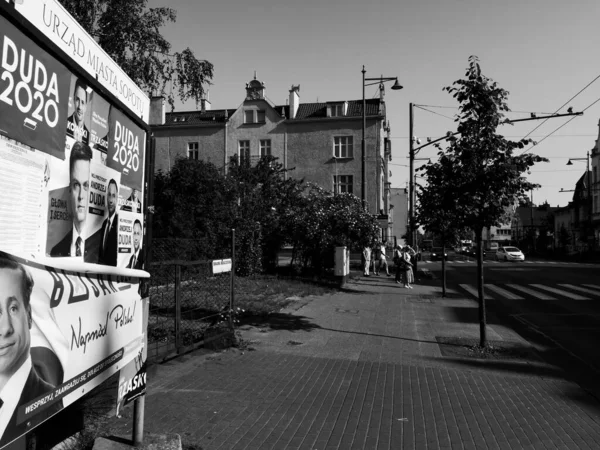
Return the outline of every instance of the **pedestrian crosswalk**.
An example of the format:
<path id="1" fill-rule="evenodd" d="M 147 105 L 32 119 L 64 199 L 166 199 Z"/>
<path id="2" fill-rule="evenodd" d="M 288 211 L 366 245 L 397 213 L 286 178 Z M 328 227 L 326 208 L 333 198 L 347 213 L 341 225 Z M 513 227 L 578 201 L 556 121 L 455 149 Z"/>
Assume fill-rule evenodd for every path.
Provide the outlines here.
<path id="1" fill-rule="evenodd" d="M 580 285 L 568 284 L 544 285 L 546 284 L 520 284 L 508 283 L 506 284 L 484 284 L 484 292 L 486 300 L 498 300 L 502 299 L 511 300 L 525 300 L 529 298 L 540 300 L 552 301 L 566 299 L 578 301 L 600 300 L 600 285 L 584 284 Z M 478 289 L 476 284 L 459 284 L 458 286 L 465 292 L 474 298 L 478 298 Z"/>

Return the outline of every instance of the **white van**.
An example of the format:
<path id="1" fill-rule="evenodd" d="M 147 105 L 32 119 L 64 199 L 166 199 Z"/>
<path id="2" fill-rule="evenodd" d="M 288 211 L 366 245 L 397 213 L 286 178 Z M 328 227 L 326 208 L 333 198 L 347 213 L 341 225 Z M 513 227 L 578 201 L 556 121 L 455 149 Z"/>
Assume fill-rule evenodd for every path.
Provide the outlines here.
<path id="1" fill-rule="evenodd" d="M 489 248 L 490 251 L 495 252 L 498 250 L 499 246 L 500 245 L 496 242 L 491 242 Z"/>

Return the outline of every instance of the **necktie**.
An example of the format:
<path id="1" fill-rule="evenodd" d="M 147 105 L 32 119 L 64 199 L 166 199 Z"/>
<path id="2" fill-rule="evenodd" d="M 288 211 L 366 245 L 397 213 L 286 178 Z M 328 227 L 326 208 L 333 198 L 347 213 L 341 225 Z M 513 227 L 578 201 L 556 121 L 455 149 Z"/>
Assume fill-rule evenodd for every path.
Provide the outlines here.
<path id="1" fill-rule="evenodd" d="M 131 268 L 135 268 L 136 263 L 136 259 L 135 255 L 133 255 Z"/>
<path id="2" fill-rule="evenodd" d="M 107 237 L 110 229 L 111 223 L 109 218 L 105 232 L 103 242 L 103 248 L 106 249 L 106 247 Z"/>
<path id="3" fill-rule="evenodd" d="M 82 239 L 81 237 L 77 237 L 76 244 L 76 256 L 82 256 L 81 249 Z"/>

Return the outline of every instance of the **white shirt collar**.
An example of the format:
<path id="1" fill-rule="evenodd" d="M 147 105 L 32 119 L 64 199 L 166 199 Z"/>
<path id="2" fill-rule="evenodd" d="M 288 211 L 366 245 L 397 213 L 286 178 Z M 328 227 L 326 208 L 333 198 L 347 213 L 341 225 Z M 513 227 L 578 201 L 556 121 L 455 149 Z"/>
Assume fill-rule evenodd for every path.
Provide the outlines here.
<path id="1" fill-rule="evenodd" d="M 12 416 L 17 406 L 28 377 L 32 367 L 31 357 L 29 355 L 26 360 L 9 380 L 0 392 L 0 398 L 4 402 L 0 410 L 0 436 L 3 435 Z"/>

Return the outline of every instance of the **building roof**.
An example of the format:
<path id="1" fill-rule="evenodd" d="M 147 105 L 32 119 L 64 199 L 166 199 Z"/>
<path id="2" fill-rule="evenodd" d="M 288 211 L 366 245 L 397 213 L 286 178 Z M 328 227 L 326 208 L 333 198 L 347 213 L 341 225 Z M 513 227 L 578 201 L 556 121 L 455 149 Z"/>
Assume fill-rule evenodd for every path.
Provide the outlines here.
<path id="1" fill-rule="evenodd" d="M 517 220 L 512 222 L 514 225 L 521 226 L 532 226 L 532 216 L 533 218 L 533 226 L 538 227 L 544 225 L 547 215 L 561 208 L 543 205 L 541 206 L 536 206 L 532 207 L 526 206 L 521 206 L 516 208 L 515 215 Z"/>
<path id="2" fill-rule="evenodd" d="M 165 114 L 165 125 L 172 126 L 184 126 L 215 123 L 224 123 L 237 109 L 222 109 L 220 110 L 194 111 L 170 112 Z M 339 102 L 316 103 L 300 103 L 298 109 L 296 116 L 293 120 L 312 119 L 327 119 L 327 104 L 336 104 L 343 103 L 346 101 L 337 101 Z M 384 115 L 385 104 L 378 98 L 376 99 L 365 99 L 366 116 Z M 343 117 L 362 117 L 362 100 L 352 100 L 348 102 L 347 114 Z M 286 118 L 289 120 L 289 105 L 272 106 L 276 112 L 280 114 L 284 113 Z"/>

